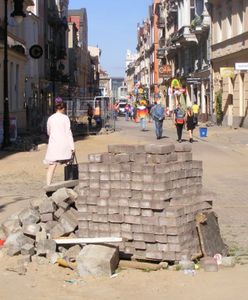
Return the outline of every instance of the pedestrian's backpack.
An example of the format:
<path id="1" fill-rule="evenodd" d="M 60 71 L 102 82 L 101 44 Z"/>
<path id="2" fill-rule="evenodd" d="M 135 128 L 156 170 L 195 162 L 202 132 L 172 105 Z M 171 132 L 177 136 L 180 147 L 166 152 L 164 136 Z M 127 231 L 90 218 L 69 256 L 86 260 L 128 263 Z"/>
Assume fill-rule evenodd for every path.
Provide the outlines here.
<path id="1" fill-rule="evenodd" d="M 179 124 L 184 124 L 184 116 L 185 114 L 183 110 L 179 108 L 178 107 L 175 111 L 176 117 L 176 123 Z"/>
<path id="2" fill-rule="evenodd" d="M 155 118 L 159 120 L 160 121 L 164 119 L 165 118 L 165 114 L 164 107 L 160 105 L 157 104 L 154 108 L 154 113 L 153 113 Z"/>

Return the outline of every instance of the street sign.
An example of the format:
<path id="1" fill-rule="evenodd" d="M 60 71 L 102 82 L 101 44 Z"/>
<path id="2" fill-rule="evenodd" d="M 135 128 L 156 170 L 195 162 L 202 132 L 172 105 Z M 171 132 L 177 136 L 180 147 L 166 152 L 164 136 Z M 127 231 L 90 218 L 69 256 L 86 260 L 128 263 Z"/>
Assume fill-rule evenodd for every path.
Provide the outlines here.
<path id="1" fill-rule="evenodd" d="M 34 45 L 29 49 L 29 53 L 31 57 L 35 59 L 39 59 L 43 54 L 43 50 L 41 46 L 39 45 Z"/>
<path id="2" fill-rule="evenodd" d="M 220 74 L 222 78 L 233 78 L 234 76 L 234 67 L 221 67 L 220 70 Z"/>
<path id="3" fill-rule="evenodd" d="M 235 63 L 235 70 L 242 71 L 248 71 L 248 62 L 246 63 Z"/>

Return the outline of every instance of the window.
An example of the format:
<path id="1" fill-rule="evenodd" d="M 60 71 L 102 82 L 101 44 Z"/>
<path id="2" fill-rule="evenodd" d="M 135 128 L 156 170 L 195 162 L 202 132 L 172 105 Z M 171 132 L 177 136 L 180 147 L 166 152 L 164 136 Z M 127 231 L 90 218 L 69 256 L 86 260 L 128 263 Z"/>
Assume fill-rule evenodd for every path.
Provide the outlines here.
<path id="1" fill-rule="evenodd" d="M 203 12 L 204 8 L 204 0 L 196 0 L 195 4 L 196 8 L 195 6 L 196 15 L 198 16 L 201 16 Z"/>
<path id="2" fill-rule="evenodd" d="M 192 19 L 193 21 L 196 15 L 195 10 L 195 5 L 194 0 L 190 0 L 190 22 L 192 22 Z"/>

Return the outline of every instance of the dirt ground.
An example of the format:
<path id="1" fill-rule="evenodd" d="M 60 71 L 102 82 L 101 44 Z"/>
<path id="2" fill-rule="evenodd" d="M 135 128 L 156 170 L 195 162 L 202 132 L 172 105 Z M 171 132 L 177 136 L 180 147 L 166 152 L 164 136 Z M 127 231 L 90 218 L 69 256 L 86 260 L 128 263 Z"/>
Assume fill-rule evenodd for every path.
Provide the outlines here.
<path id="1" fill-rule="evenodd" d="M 150 272 L 135 270 L 121 270 L 114 277 L 92 278 L 79 278 L 75 272 L 54 265 L 38 265 L 34 263 L 30 264 L 25 275 L 19 275 L 11 270 L 16 264 L 18 258 L 7 258 L 0 255 L 0 299 L 7 300 L 51 299 L 57 300 L 84 299 L 91 300 L 102 299 L 141 299 L 147 300 L 152 298 L 157 300 L 164 299 L 207 300 L 211 299 L 228 300 L 238 299 L 243 300 L 248 299 L 246 292 L 247 288 L 248 268 L 247 263 L 238 264 L 233 268 L 221 268 L 218 272 L 210 273 L 198 269 L 194 276 L 178 271 L 163 270 Z M 248 149 L 247 130 L 234 130 L 215 127 L 210 127 L 208 131 L 208 138 L 200 139 L 196 131 L 195 142 L 192 146 L 194 159 L 199 159 L 203 161 L 204 169 L 203 183 L 205 188 L 216 193 L 216 200 L 214 204 L 214 209 L 218 214 L 222 235 L 228 245 L 240 255 L 246 255 L 248 247 L 248 207 L 246 190 L 248 162 L 247 155 Z M 13 213 L 17 212 L 28 205 L 29 199 L 42 197 L 44 193 L 42 188 L 45 183 L 46 168 L 42 163 L 46 149 L 46 144 L 39 145 L 39 150 L 32 152 L 24 152 L 13 154 L 0 152 L 0 223 Z M 87 154 L 92 153 L 106 152 L 108 144 L 123 143 L 163 143 L 169 140 L 175 141 L 175 130 L 171 125 L 170 121 L 165 122 L 165 138 L 159 141 L 155 140 L 152 124 L 148 124 L 148 132 L 141 132 L 137 124 L 121 120 L 117 122 L 117 129 L 115 133 L 107 135 L 91 136 L 76 141 L 76 149 L 79 162 L 87 161 Z M 56 171 L 54 181 L 63 180 L 63 169 L 61 165 Z M 185 132 L 184 139 L 188 138 Z"/>

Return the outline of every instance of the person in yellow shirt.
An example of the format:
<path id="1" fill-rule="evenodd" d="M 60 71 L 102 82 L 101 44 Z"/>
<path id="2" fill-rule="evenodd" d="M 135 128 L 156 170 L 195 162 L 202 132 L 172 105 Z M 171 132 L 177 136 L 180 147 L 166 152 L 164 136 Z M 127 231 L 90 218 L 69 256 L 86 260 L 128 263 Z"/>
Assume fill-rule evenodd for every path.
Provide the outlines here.
<path id="1" fill-rule="evenodd" d="M 192 110 L 194 118 L 194 122 L 195 126 L 198 126 L 198 122 L 199 108 L 199 104 L 198 106 L 197 102 L 196 100 L 192 106 Z"/>

